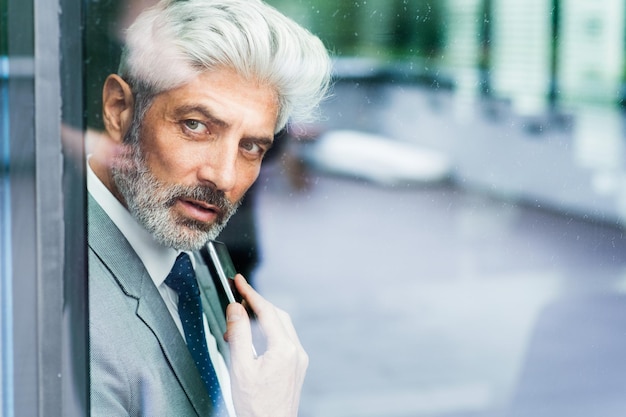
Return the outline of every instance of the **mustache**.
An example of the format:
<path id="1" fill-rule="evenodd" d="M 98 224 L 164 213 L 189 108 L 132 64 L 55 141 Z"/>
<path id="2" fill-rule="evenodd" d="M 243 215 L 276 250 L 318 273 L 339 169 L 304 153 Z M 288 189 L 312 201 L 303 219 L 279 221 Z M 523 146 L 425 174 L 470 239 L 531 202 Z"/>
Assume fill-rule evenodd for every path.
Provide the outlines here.
<path id="1" fill-rule="evenodd" d="M 231 203 L 226 197 L 224 192 L 207 185 L 194 185 L 190 186 L 175 184 L 168 186 L 168 197 L 165 204 L 167 207 L 171 207 L 180 199 L 189 199 L 199 201 L 207 204 L 216 207 L 218 211 L 218 219 L 221 221 L 225 215 L 238 207 L 238 203 Z"/>
<path id="2" fill-rule="evenodd" d="M 168 208 L 172 207 L 178 199 L 190 199 L 199 201 L 216 207 L 219 211 L 219 217 L 222 217 L 239 206 L 239 202 L 231 203 L 226 197 L 224 192 L 208 185 L 198 184 L 192 185 L 172 184 L 168 184 L 156 179 L 147 167 L 144 157 L 139 145 L 127 138 L 128 142 L 118 147 L 116 156 L 114 166 L 118 171 L 127 173 L 130 178 L 135 179 L 142 177 L 148 177 L 154 183 L 166 190 L 166 194 L 161 201 Z M 132 134 L 132 128 L 127 135 Z"/>

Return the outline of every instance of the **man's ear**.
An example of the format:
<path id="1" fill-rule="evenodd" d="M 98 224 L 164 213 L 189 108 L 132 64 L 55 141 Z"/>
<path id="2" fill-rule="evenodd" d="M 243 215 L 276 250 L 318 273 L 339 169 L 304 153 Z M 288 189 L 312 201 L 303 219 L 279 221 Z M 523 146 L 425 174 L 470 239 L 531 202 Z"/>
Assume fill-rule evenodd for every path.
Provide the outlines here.
<path id="1" fill-rule="evenodd" d="M 134 105 L 134 101 L 132 91 L 129 85 L 118 75 L 114 74 L 108 76 L 104 83 L 103 92 L 103 119 L 105 128 L 110 138 L 117 143 L 121 143 L 132 121 Z"/>

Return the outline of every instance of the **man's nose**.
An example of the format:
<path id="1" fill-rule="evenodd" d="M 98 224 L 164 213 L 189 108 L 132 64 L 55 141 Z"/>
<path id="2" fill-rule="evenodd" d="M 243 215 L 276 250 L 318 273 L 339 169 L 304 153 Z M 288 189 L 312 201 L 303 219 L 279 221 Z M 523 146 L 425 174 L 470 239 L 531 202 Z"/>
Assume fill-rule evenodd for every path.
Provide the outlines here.
<path id="1" fill-rule="evenodd" d="M 230 191 L 235 187 L 237 179 L 237 165 L 239 150 L 238 145 L 228 144 L 222 144 L 211 149 L 198 173 L 200 181 L 212 183 L 215 188 L 226 193 Z"/>

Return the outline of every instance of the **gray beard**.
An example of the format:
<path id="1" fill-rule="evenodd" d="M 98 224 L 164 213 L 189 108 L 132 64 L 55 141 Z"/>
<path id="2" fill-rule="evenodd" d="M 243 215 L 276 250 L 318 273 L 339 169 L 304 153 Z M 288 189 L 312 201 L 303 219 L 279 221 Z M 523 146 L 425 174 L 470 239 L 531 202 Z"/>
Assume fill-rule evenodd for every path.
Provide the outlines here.
<path id="1" fill-rule="evenodd" d="M 210 240 L 216 238 L 240 205 L 240 201 L 232 203 L 225 197 L 224 193 L 204 185 L 186 186 L 178 184 L 168 184 L 158 180 L 149 170 L 141 151 L 139 141 L 125 141 L 126 152 L 116 158 L 111 169 L 113 180 L 118 191 L 124 199 L 127 207 L 132 216 L 152 234 L 156 241 L 165 246 L 180 250 L 197 250 L 201 248 Z M 214 223 L 210 224 L 179 216 L 171 210 L 177 200 L 182 197 L 205 202 L 221 209 L 221 214 Z"/>

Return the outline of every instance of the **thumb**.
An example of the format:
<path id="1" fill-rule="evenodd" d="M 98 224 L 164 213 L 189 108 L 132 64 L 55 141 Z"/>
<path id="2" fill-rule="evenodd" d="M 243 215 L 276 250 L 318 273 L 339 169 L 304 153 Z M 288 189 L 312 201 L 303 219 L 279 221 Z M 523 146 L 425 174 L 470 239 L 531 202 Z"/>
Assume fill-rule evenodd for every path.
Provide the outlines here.
<path id="1" fill-rule="evenodd" d="M 253 359 L 251 324 L 247 313 L 244 307 L 238 303 L 232 303 L 228 305 L 226 312 L 227 322 L 227 331 L 225 335 L 225 339 L 229 343 L 231 355 L 231 360 L 232 364 L 241 364 Z"/>

